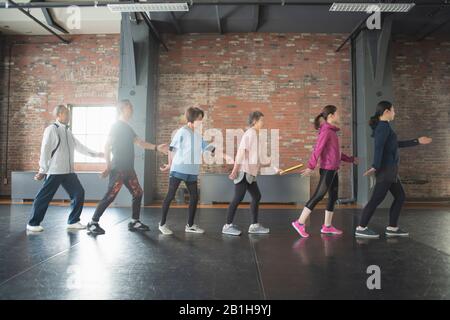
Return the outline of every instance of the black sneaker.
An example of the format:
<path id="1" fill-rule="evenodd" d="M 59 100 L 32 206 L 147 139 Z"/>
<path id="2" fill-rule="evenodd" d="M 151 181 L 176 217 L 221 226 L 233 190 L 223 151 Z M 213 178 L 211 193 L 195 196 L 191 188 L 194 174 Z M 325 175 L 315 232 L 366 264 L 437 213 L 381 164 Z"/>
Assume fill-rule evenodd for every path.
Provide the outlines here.
<path id="1" fill-rule="evenodd" d="M 86 230 L 87 228 L 87 232 L 92 234 L 97 235 L 105 234 L 105 230 L 100 227 L 98 223 L 90 222 L 87 225 Z"/>
<path id="2" fill-rule="evenodd" d="M 138 220 L 134 222 L 129 222 L 128 227 L 129 230 L 132 231 L 149 231 L 150 229 L 149 227 Z"/>
<path id="3" fill-rule="evenodd" d="M 365 230 L 355 230 L 355 237 L 361 238 L 365 238 L 378 239 L 380 235 L 375 232 L 372 230 L 368 228 L 363 229 Z"/>
<path id="4" fill-rule="evenodd" d="M 399 228 L 395 231 L 394 231 L 386 229 L 385 231 L 385 235 L 388 237 L 407 237 L 409 236 L 409 232 L 403 230 Z"/>

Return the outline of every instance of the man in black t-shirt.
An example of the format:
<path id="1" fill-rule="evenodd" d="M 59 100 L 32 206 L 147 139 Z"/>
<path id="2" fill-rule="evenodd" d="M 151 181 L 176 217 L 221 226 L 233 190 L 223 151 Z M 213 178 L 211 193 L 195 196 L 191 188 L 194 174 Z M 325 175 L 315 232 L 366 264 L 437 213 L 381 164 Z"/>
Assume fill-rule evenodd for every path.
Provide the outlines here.
<path id="1" fill-rule="evenodd" d="M 101 228 L 98 222 L 100 218 L 106 209 L 114 200 L 123 185 L 125 185 L 132 195 L 132 219 L 128 226 L 130 231 L 138 230 L 145 231 L 149 230 L 148 226 L 139 221 L 141 204 L 143 192 L 134 169 L 134 144 L 148 150 L 155 150 L 162 153 L 167 154 L 168 150 L 167 144 L 154 145 L 139 138 L 132 128 L 129 123 L 133 113 L 133 107 L 129 100 L 122 100 L 118 106 L 119 120 L 112 126 L 105 148 L 105 157 L 107 168 L 101 175 L 105 177 L 109 175 L 109 180 L 108 189 L 102 200 L 98 204 L 91 221 L 87 226 L 88 232 L 95 234 L 104 234 L 105 230 Z M 113 156 L 112 161 L 110 157 L 111 152 Z"/>

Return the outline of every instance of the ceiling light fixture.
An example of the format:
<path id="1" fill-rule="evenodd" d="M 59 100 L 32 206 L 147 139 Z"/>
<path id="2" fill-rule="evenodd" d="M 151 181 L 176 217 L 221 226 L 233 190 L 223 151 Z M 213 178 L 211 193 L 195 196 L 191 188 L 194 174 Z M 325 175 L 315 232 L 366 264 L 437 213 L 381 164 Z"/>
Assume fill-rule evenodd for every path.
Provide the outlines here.
<path id="1" fill-rule="evenodd" d="M 407 12 L 411 10 L 415 5 L 415 3 L 333 3 L 328 11 L 343 12 L 372 12 L 376 11 L 383 12 Z"/>
<path id="2" fill-rule="evenodd" d="M 189 11 L 189 7 L 188 7 L 187 3 L 136 3 L 132 4 L 108 4 L 107 6 L 111 12 L 162 12 L 183 11 Z"/>

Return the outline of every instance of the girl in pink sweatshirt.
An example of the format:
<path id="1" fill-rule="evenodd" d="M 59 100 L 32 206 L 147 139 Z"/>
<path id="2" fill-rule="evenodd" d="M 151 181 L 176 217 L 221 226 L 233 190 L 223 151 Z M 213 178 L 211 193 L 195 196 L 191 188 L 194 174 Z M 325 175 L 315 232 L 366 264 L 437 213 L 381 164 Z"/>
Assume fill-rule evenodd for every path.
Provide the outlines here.
<path id="1" fill-rule="evenodd" d="M 335 203 L 338 197 L 338 171 L 341 161 L 357 164 L 357 159 L 341 153 L 337 133 L 340 129 L 335 125 L 339 123 L 339 114 L 336 107 L 332 105 L 326 105 L 314 121 L 315 128 L 319 130 L 318 138 L 306 169 L 302 171 L 302 176 L 307 176 L 311 175 L 317 164 L 320 157 L 320 181 L 312 197 L 306 204 L 298 220 L 292 222 L 292 225 L 302 238 L 310 237 L 305 228 L 305 223 L 310 214 L 319 201 L 321 201 L 327 192 L 329 197 L 325 215 L 324 223 L 321 229 L 321 233 L 326 234 L 342 234 L 342 231 L 332 226 L 332 220 Z"/>

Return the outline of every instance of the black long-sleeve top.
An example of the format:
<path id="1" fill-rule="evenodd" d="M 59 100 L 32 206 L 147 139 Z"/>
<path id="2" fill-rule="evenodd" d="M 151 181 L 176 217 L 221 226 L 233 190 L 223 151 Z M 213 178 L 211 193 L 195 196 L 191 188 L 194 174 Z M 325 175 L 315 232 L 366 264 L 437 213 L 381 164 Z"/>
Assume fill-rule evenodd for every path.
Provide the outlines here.
<path id="1" fill-rule="evenodd" d="M 388 121 L 380 121 L 374 131 L 375 148 L 374 153 L 374 159 L 372 167 L 378 170 L 382 168 L 387 166 L 398 165 L 399 161 L 399 153 L 398 148 L 417 146 L 419 143 L 418 139 L 399 141 L 397 139 L 397 135 L 391 127 Z"/>

